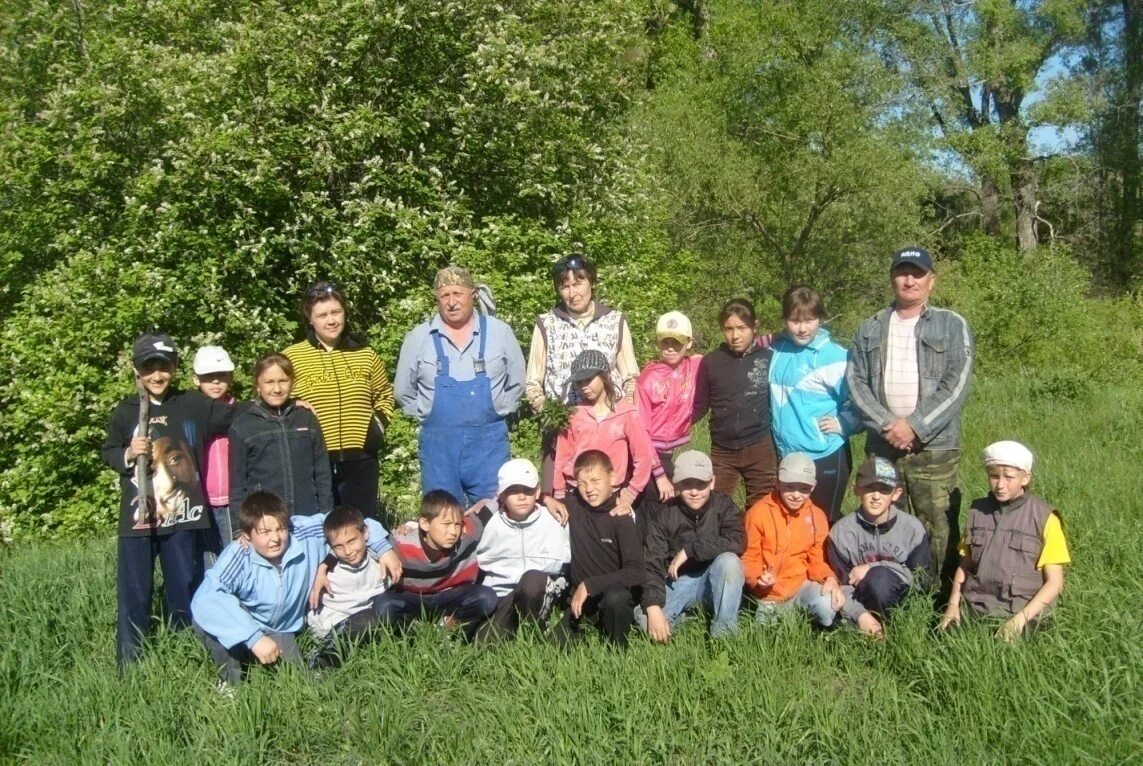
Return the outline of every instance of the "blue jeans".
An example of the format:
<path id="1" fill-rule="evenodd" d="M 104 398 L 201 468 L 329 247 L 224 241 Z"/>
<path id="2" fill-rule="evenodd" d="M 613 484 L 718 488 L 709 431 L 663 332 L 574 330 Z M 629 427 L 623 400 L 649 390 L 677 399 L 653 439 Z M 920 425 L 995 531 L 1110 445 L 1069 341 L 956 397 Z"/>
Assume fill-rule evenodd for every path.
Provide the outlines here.
<path id="1" fill-rule="evenodd" d="M 831 626 L 837 612 L 832 608 L 830 596 L 821 592 L 821 584 L 806 580 L 792 598 L 784 602 L 775 602 L 759 601 L 756 619 L 759 624 L 769 624 L 781 619 L 782 615 L 798 609 L 807 611 L 813 620 L 825 628 Z"/>
<path id="2" fill-rule="evenodd" d="M 711 611 L 713 616 L 710 628 L 710 636 L 717 637 L 733 634 L 738 630 L 738 614 L 741 603 L 744 580 L 744 571 L 740 558 L 735 554 L 727 552 L 719 555 L 702 571 L 681 574 L 677 580 L 667 580 L 664 612 L 669 624 L 672 628 L 683 619 L 687 611 L 695 607 L 701 606 Z M 639 607 L 636 611 L 636 620 L 645 630 L 647 622 L 645 612 Z"/>

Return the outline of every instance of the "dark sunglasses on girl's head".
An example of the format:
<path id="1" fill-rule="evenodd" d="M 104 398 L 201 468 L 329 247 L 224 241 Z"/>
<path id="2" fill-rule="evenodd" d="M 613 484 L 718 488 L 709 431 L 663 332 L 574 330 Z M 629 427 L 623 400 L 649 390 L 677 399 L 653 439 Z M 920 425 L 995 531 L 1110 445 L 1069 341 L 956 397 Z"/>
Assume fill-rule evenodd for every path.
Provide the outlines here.
<path id="1" fill-rule="evenodd" d="M 582 255 L 575 254 L 561 259 L 553 266 L 553 275 L 557 277 L 568 271 L 578 271 L 586 268 L 586 262 Z"/>
<path id="2" fill-rule="evenodd" d="M 335 283 L 329 282 L 319 282 L 308 289 L 305 294 L 306 298 L 314 299 L 331 295 L 338 291 L 338 287 Z"/>

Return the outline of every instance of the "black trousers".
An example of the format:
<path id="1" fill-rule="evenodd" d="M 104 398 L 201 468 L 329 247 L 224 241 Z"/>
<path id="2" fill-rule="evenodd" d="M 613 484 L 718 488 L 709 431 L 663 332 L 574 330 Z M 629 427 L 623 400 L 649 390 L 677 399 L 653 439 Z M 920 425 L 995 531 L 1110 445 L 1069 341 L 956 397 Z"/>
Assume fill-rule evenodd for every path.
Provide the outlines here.
<path id="1" fill-rule="evenodd" d="M 480 624 L 494 612 L 498 601 L 494 590 L 486 586 L 473 583 L 453 587 L 437 593 L 419 594 L 390 589 L 374 599 L 373 607 L 379 618 L 380 623 L 401 630 L 410 622 L 419 618 L 436 618 L 440 616 L 451 616 L 461 624 L 467 637 L 472 638 Z"/>
<path id="2" fill-rule="evenodd" d="M 220 680 L 234 685 L 241 682 L 246 671 L 250 666 L 260 664 L 252 649 L 241 643 L 229 648 L 224 646 L 214 637 L 195 624 L 195 633 L 208 650 L 217 668 Z M 296 634 L 290 633 L 267 632 L 265 635 L 271 638 L 278 646 L 282 653 L 279 662 L 301 664 L 302 656 L 296 641 Z"/>
<path id="3" fill-rule="evenodd" d="M 851 472 L 851 451 L 848 442 L 834 453 L 814 461 L 816 472 L 816 481 L 814 489 L 811 493 L 811 501 L 825 512 L 831 527 L 841 517 Z"/>
<path id="4" fill-rule="evenodd" d="M 505 637 L 514 636 L 522 622 L 529 621 L 540 624 L 547 619 L 550 606 L 547 594 L 550 578 L 546 572 L 532 570 L 525 572 L 512 592 L 498 599 L 495 610 L 479 634 L 480 638 Z"/>
<path id="5" fill-rule="evenodd" d="M 586 600 L 580 618 L 573 618 L 570 608 L 565 612 L 561 621 L 553 634 L 553 639 L 558 646 L 567 647 L 581 639 L 584 623 L 594 625 L 603 635 L 619 647 L 624 648 L 628 645 L 628 634 L 634 622 L 634 608 L 637 602 L 640 589 L 614 585 Z"/>
<path id="6" fill-rule="evenodd" d="M 331 461 L 331 465 L 334 501 L 336 505 L 347 505 L 357 508 L 367 518 L 377 518 L 379 510 L 378 490 L 379 480 L 379 460 L 375 455 L 360 460 L 342 461 Z"/>
<path id="7" fill-rule="evenodd" d="M 885 567 L 871 567 L 866 574 L 854 589 L 854 598 L 863 605 L 866 609 L 879 617 L 883 617 L 907 595 L 910 586 L 898 575 Z"/>

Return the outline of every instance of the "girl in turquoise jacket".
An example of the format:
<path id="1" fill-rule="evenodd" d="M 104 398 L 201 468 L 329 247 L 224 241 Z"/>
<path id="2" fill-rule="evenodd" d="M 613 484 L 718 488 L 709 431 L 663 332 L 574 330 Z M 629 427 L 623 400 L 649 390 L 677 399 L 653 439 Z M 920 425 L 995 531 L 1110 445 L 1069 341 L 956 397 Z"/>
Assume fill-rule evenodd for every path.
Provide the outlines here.
<path id="1" fill-rule="evenodd" d="M 849 395 L 845 376 L 848 359 L 848 351 L 831 340 L 829 332 L 820 326 L 826 310 L 818 292 L 806 286 L 794 286 L 787 290 L 782 299 L 783 319 L 787 328 L 772 347 L 773 355 L 769 371 L 769 383 L 771 394 L 771 427 L 780 458 L 795 452 L 804 452 L 813 457 L 817 471 L 817 484 L 810 498 L 826 512 L 831 524 L 839 517 L 851 469 L 851 458 L 847 437 L 857 429 L 857 420 L 849 405 Z"/>

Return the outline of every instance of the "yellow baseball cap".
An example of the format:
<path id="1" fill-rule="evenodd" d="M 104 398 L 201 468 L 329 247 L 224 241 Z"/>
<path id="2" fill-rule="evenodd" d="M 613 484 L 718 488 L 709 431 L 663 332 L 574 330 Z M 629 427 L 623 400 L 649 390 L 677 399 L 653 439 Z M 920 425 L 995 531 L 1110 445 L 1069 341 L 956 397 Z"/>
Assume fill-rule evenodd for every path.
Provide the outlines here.
<path id="1" fill-rule="evenodd" d="M 693 337 L 692 325 L 689 319 L 682 313 L 678 311 L 672 311 L 662 315 L 657 321 L 656 330 L 656 336 L 658 340 L 672 338 L 684 343 L 690 341 Z"/>

